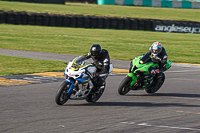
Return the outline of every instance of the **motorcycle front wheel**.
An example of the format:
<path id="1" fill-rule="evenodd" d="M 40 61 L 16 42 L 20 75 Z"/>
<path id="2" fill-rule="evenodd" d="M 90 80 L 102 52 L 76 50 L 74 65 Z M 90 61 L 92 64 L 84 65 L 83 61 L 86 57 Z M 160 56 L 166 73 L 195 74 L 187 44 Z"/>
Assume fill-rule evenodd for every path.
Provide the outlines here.
<path id="1" fill-rule="evenodd" d="M 127 76 L 127 77 L 124 78 L 120 84 L 118 88 L 118 92 L 120 95 L 124 95 L 128 93 L 130 90 L 130 84 L 132 80 L 132 78 Z"/>
<path id="2" fill-rule="evenodd" d="M 67 93 L 69 89 L 70 85 L 70 83 L 64 81 L 60 86 L 58 89 L 57 94 L 56 92 L 55 100 L 56 104 L 61 105 L 62 105 L 67 102 L 71 95 L 71 92 L 70 94 L 68 93 Z"/>

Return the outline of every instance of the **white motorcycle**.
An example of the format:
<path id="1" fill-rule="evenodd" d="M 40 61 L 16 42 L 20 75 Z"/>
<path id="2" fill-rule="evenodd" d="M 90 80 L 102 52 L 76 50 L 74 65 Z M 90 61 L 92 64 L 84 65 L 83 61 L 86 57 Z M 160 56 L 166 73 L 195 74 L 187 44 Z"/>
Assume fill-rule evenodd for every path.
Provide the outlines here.
<path id="1" fill-rule="evenodd" d="M 81 56 L 79 56 L 70 61 L 66 67 L 65 72 L 64 71 L 65 80 L 60 86 L 56 94 L 55 101 L 58 105 L 62 105 L 68 101 L 68 99 L 75 100 L 81 100 L 86 99 L 87 102 L 95 102 L 101 97 L 103 93 L 105 88 L 105 84 L 99 88 L 96 89 L 100 90 L 97 92 L 99 93 L 95 92 L 96 86 L 95 87 L 92 81 L 93 81 L 92 73 L 96 72 L 97 68 L 95 67 L 93 63 L 89 63 L 81 60 Z M 110 66 L 109 73 L 113 70 L 113 66 L 111 63 Z M 102 74 L 98 76 L 101 77 L 107 76 L 108 75 Z"/>

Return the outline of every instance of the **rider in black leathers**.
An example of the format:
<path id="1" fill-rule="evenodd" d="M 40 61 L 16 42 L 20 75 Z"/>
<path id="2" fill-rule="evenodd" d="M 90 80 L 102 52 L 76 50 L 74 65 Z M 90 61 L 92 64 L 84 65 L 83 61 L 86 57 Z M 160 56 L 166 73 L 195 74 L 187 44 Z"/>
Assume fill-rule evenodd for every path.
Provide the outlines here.
<path id="1" fill-rule="evenodd" d="M 151 57 L 153 63 L 158 63 L 159 65 L 159 71 L 163 72 L 166 68 L 167 60 L 167 54 L 164 47 L 161 46 L 163 45 L 159 42 L 154 42 L 150 48 L 149 49 L 147 53 L 146 54 L 150 56 L 151 55 L 152 55 L 152 59 Z"/>
<path id="2" fill-rule="evenodd" d="M 164 73 L 162 73 L 166 70 L 167 58 L 167 54 L 164 47 L 161 46 L 163 45 L 159 42 L 154 42 L 146 54 L 146 55 L 150 55 L 148 56 L 152 55 L 151 61 L 154 63 L 158 63 L 159 64 L 159 68 L 151 71 L 151 74 L 156 74 L 155 77 L 155 88 L 159 87 L 159 84 L 163 81 L 161 81 L 164 75 Z"/>
<path id="3" fill-rule="evenodd" d="M 108 51 L 104 49 L 103 50 L 99 44 L 93 44 L 90 49 L 90 52 L 87 54 L 83 56 L 82 55 L 83 60 L 87 59 L 92 58 L 94 64 L 97 68 L 97 71 L 94 73 L 92 73 L 94 83 L 96 83 L 96 85 L 95 86 L 99 88 L 104 87 L 105 87 L 105 81 L 109 73 L 110 63 L 110 59 Z M 98 91 L 98 90 L 99 89 L 95 90 Z"/>

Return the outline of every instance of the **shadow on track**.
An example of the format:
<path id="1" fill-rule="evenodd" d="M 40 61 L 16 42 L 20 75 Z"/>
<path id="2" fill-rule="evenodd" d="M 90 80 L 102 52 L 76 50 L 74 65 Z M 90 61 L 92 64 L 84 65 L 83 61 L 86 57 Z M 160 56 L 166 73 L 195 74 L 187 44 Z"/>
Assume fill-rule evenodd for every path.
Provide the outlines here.
<path id="1" fill-rule="evenodd" d="M 87 103 L 87 102 L 83 104 L 73 104 L 67 103 L 62 106 L 118 106 L 131 107 L 135 106 L 142 107 L 168 107 L 172 106 L 177 107 L 200 107 L 200 105 L 195 105 L 180 103 L 162 103 L 144 102 L 132 102 L 126 101 L 128 102 L 101 102 L 91 103 Z M 197 101 L 200 97 L 200 94 L 190 94 L 174 93 L 157 93 L 153 94 L 127 94 L 120 97 L 136 97 L 140 96 L 147 97 L 172 97 L 189 98 L 198 98 Z"/>
<path id="2" fill-rule="evenodd" d="M 124 96 L 149 96 L 147 97 L 154 96 L 152 97 L 158 96 L 173 97 L 188 98 L 200 98 L 200 94 L 190 94 L 176 93 L 157 93 L 153 94 L 141 94 L 143 95 L 139 94 L 128 94 Z"/>
<path id="3" fill-rule="evenodd" d="M 200 105 L 191 105 L 179 103 L 159 103 L 143 102 L 95 102 L 97 103 L 93 103 L 77 104 L 79 103 L 75 104 L 67 104 L 67 103 L 62 106 L 118 106 L 131 107 L 135 106 L 140 107 L 168 107 L 172 106 L 177 107 L 200 107 Z"/>

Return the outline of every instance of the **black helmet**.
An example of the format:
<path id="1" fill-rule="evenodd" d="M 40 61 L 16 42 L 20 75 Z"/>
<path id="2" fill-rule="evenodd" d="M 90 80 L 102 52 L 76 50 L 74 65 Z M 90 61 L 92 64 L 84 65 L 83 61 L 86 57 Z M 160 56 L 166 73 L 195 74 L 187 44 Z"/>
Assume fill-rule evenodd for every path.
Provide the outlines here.
<path id="1" fill-rule="evenodd" d="M 99 57 L 102 51 L 102 49 L 100 45 L 98 44 L 93 44 L 90 49 L 91 55 L 92 57 L 97 58 Z"/>

